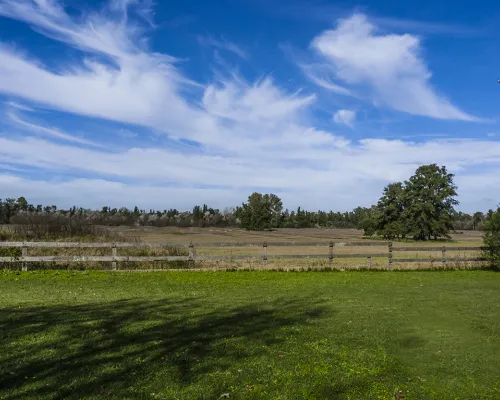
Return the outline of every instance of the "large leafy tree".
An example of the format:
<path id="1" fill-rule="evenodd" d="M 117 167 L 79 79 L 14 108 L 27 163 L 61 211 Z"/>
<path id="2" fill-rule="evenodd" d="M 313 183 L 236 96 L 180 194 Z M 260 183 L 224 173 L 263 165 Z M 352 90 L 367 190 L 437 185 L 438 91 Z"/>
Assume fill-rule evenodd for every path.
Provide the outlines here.
<path id="1" fill-rule="evenodd" d="M 242 227 L 243 227 L 249 230 L 262 230 L 276 228 L 280 227 L 281 223 L 283 206 L 280 198 L 273 194 L 263 194 L 255 192 L 249 196 L 247 203 L 243 203 L 237 210 L 237 216 L 240 220 Z"/>
<path id="2" fill-rule="evenodd" d="M 449 231 L 453 229 L 453 224 L 456 213 L 453 207 L 459 203 L 455 198 L 456 194 L 456 187 L 453 182 L 453 174 L 448 173 L 445 166 L 440 167 L 434 164 L 420 166 L 413 176 L 403 183 L 392 183 L 385 188 L 382 196 L 373 210 L 361 225 L 367 235 L 377 234 L 389 239 L 411 236 L 415 239 L 420 240 L 442 237 L 449 237 Z"/>
<path id="3" fill-rule="evenodd" d="M 457 194 L 453 179 L 454 175 L 448 172 L 445 166 L 440 167 L 434 164 L 420 166 L 409 180 L 405 182 L 405 207 L 402 216 L 406 230 L 417 240 L 422 240 L 440 237 L 449 237 L 449 231 L 453 229 L 453 222 L 455 214 L 454 206 L 458 205 L 458 201 L 454 198 Z"/>

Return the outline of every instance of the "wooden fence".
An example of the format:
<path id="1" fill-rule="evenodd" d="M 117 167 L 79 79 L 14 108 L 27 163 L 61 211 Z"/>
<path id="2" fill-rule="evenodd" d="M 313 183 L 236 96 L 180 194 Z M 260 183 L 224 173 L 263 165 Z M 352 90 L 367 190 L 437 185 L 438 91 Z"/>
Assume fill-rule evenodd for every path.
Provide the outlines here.
<path id="1" fill-rule="evenodd" d="M 392 242 L 275 242 L 253 243 L 148 243 L 108 242 L 91 243 L 83 242 L 0 242 L 0 247 L 21 248 L 21 256 L 0 257 L 0 263 L 23 263 L 23 270 L 28 270 L 27 263 L 40 262 L 111 262 L 112 270 L 117 270 L 117 262 L 189 261 L 194 262 L 213 261 L 260 260 L 264 261 L 276 259 L 328 259 L 331 265 L 335 259 L 366 259 L 368 267 L 371 267 L 371 258 L 387 258 L 387 269 L 392 271 L 393 263 L 440 262 L 444 268 L 448 261 L 461 262 L 479 262 L 484 260 L 478 257 L 447 258 L 447 251 L 481 251 L 484 247 L 393 247 Z M 109 248 L 112 252 L 107 256 L 28 256 L 29 248 Z M 188 248 L 188 256 L 118 256 L 118 248 L 153 248 L 178 247 Z M 263 249 L 262 256 L 195 256 L 195 248 L 234 248 L 237 247 L 259 247 Z M 325 254 L 303 254 L 299 255 L 285 254 L 272 255 L 268 254 L 268 247 L 298 247 L 296 246 L 319 247 L 325 247 Z M 383 253 L 337 254 L 335 248 L 357 246 L 382 247 L 386 249 Z M 394 252 L 441 252 L 441 257 L 428 259 L 416 258 L 393 258 Z"/>

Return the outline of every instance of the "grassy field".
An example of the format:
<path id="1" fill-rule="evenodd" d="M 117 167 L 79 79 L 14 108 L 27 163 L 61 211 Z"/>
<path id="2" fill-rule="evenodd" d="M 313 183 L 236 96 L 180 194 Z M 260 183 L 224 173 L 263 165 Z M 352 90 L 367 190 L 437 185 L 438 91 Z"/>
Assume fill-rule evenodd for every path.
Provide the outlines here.
<path id="1" fill-rule="evenodd" d="M 177 272 L 115 274 L 100 272 L 0 272 L 0 399 L 211 399 L 396 399 L 489 399 L 500 399 L 500 301 L 500 274 L 486 271 L 396 272 L 225 272 L 201 273 Z"/>

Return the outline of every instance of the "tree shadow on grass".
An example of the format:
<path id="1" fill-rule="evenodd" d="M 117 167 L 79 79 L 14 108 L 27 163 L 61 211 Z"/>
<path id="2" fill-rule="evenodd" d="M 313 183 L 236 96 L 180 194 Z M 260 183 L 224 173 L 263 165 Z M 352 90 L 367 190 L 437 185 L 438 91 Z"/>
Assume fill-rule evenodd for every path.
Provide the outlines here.
<path id="1" fill-rule="evenodd" d="M 147 382 L 163 374 L 166 386 L 187 387 L 207 373 L 216 373 L 229 369 L 235 362 L 259 355 L 280 342 L 278 333 L 283 327 L 309 324 L 327 312 L 324 307 L 308 299 L 252 304 L 242 307 L 207 309 L 206 301 L 196 299 L 166 300 L 132 300 L 76 305 L 0 309 L 0 395 L 10 399 L 33 398 L 61 399 L 72 398 L 143 398 Z M 212 398 L 221 388 L 208 388 L 207 398 Z"/>

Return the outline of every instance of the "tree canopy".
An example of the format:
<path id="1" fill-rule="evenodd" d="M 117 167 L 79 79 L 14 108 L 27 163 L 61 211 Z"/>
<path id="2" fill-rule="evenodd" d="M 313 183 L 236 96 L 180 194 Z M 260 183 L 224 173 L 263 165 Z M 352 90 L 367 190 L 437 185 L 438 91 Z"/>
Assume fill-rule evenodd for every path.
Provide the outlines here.
<path id="1" fill-rule="evenodd" d="M 242 205 L 237 211 L 236 215 L 240 220 L 241 226 L 249 230 L 260 230 L 271 229 L 280 227 L 281 223 L 283 206 L 280 198 L 273 194 L 263 194 L 255 192 L 249 196 L 247 203 L 243 203 Z"/>
<path id="2" fill-rule="evenodd" d="M 389 239 L 411 237 L 417 240 L 423 240 L 441 237 L 449 237 L 449 231 L 453 229 L 453 223 L 457 213 L 454 208 L 459 202 L 454 198 L 457 194 L 455 185 L 453 181 L 453 174 L 448 173 L 445 166 L 440 167 L 435 164 L 421 166 L 416 170 L 415 174 L 403 183 L 399 182 L 390 184 L 384 188 L 383 194 L 367 220 L 363 222 L 362 227 L 367 235 L 377 234 Z M 479 214 L 474 217 L 479 221 Z"/>

